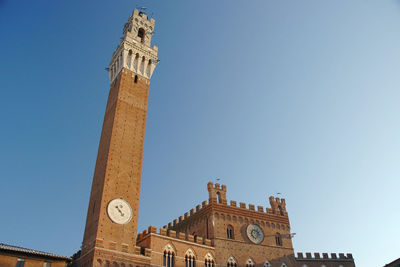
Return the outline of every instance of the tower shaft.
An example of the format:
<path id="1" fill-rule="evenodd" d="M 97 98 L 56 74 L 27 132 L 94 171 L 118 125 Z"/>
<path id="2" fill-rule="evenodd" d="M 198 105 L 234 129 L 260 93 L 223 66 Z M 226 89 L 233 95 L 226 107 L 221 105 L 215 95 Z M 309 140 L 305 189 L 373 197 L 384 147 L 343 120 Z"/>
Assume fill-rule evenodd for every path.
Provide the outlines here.
<path id="1" fill-rule="evenodd" d="M 146 258 L 140 255 L 140 250 L 136 245 L 137 226 L 139 206 L 142 163 L 150 79 L 157 61 L 157 47 L 150 48 L 151 31 L 154 27 L 154 19 L 148 20 L 145 14 L 136 10 L 129 19 L 124 28 L 122 41 L 114 53 L 109 68 L 111 83 L 98 152 L 94 174 L 79 265 L 84 266 L 97 266 L 112 260 L 116 257 L 125 264 L 140 263 L 146 263 Z"/>

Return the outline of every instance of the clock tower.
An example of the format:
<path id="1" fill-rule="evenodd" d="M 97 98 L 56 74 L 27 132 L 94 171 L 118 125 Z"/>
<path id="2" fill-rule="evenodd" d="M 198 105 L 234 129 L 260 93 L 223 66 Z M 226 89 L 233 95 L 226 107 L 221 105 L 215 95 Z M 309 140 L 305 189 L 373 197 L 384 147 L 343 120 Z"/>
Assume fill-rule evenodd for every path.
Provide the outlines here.
<path id="1" fill-rule="evenodd" d="M 91 191 L 81 254 L 77 262 L 79 266 L 111 266 L 114 261 L 122 262 L 127 266 L 138 266 L 148 264 L 151 259 L 141 254 L 140 248 L 136 246 L 137 227 L 144 141 L 150 79 L 158 60 L 158 50 L 156 46 L 151 47 L 151 39 L 156 21 L 152 18 L 148 19 L 146 14 L 135 9 L 125 25 L 120 43 L 113 54 L 108 69 L 111 84 L 104 119 Z"/>

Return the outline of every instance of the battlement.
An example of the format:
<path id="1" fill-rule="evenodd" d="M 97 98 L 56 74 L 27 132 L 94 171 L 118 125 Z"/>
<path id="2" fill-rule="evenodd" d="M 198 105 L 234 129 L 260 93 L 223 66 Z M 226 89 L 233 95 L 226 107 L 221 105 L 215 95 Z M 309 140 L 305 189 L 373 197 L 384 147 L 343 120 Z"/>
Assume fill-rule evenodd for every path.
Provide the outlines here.
<path id="1" fill-rule="evenodd" d="M 178 239 L 202 245 L 211 246 L 212 246 L 212 240 L 201 237 L 188 234 L 181 232 L 177 232 L 171 229 L 167 229 L 164 225 L 164 227 L 159 229 L 159 235 Z M 157 227 L 155 226 L 150 226 L 145 230 L 137 235 L 137 240 L 139 241 L 143 239 L 152 233 L 157 234 Z"/>
<path id="2" fill-rule="evenodd" d="M 237 201 L 230 200 L 229 206 L 228 204 L 226 198 L 226 194 L 227 190 L 226 185 L 214 184 L 210 181 L 207 186 L 210 198 L 207 204 L 207 201 L 203 201 L 201 205 L 198 205 L 193 209 L 176 219 L 164 226 L 164 228 L 171 229 L 175 229 L 183 222 L 187 220 L 201 211 L 205 208 L 210 204 L 218 204 L 233 207 L 239 208 L 260 213 L 267 214 L 282 216 L 288 216 L 286 209 L 285 199 L 275 198 L 273 196 L 269 197 L 270 207 L 265 207 L 265 210 L 263 206 L 257 206 L 257 207 L 253 204 L 247 204 L 239 201 L 239 207 Z"/>
<path id="3" fill-rule="evenodd" d="M 143 12 L 138 10 L 139 9 L 134 9 L 133 13 L 133 17 L 140 17 L 144 19 L 149 21 L 150 23 L 154 25 L 155 21 L 153 17 L 148 18 L 147 14 Z"/>
<path id="4" fill-rule="evenodd" d="M 287 216 L 286 206 L 285 199 L 275 198 L 273 196 L 269 196 L 269 201 L 271 208 L 270 210 L 266 209 L 270 212 L 274 214 L 278 214 L 283 216 Z"/>
<path id="5" fill-rule="evenodd" d="M 218 183 L 215 184 L 215 185 L 211 182 L 210 181 L 207 185 L 208 190 L 209 194 L 209 203 L 220 203 L 225 204 L 227 203 L 226 196 L 226 185 L 222 185 L 222 186 Z"/>
<path id="6" fill-rule="evenodd" d="M 319 253 L 313 253 L 313 254 L 309 252 L 305 253 L 305 255 L 304 256 L 302 252 L 298 252 L 297 255 L 297 257 L 294 257 L 298 260 L 305 260 L 309 261 L 311 260 L 318 261 L 322 260 L 343 261 L 353 261 L 353 257 L 351 253 L 347 253 L 346 255 L 343 253 L 337 253 L 339 254 L 334 253 L 330 253 L 330 255 L 327 253 L 322 253 L 322 255 Z"/>
<path id="7" fill-rule="evenodd" d="M 176 230 L 181 228 L 182 223 L 186 222 L 191 219 L 211 204 L 216 204 L 225 206 L 229 207 L 233 207 L 249 211 L 253 211 L 259 214 L 267 214 L 287 217 L 285 199 L 275 198 L 271 196 L 269 199 L 271 207 L 264 208 L 263 206 L 256 206 L 253 204 L 247 204 L 239 201 L 239 205 L 236 201 L 230 200 L 229 206 L 225 198 L 226 195 L 223 195 L 222 201 L 218 203 L 218 199 L 212 198 L 208 201 L 203 201 L 201 205 L 196 205 L 195 209 L 191 209 L 183 215 L 164 226 L 165 229 Z M 212 190 L 217 190 L 226 194 L 226 185 L 214 184 L 210 181 L 207 185 L 209 192 L 216 193 Z"/>

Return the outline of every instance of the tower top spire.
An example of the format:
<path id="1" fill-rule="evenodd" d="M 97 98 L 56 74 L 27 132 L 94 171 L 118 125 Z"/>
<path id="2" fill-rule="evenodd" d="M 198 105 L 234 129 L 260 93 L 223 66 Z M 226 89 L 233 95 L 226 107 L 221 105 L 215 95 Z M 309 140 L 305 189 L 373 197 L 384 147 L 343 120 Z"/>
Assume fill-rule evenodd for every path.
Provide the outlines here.
<path id="1" fill-rule="evenodd" d="M 158 57 L 158 47 L 156 46 L 151 47 L 151 40 L 153 33 L 154 35 L 155 22 L 154 18 L 148 18 L 147 14 L 142 11 L 135 9 L 124 26 L 121 41 L 114 53 L 113 53 L 111 61 L 108 69 L 111 83 L 115 79 L 122 68 L 127 68 L 136 74 L 148 79 L 150 79 L 156 65 L 159 62 Z"/>

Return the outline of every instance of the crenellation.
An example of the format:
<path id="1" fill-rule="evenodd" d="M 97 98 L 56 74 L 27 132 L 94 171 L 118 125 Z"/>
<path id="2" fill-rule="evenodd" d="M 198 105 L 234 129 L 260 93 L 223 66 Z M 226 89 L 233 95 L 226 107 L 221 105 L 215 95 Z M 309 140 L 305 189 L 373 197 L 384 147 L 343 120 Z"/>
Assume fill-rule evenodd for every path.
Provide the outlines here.
<path id="1" fill-rule="evenodd" d="M 190 212 L 190 216 L 194 215 L 194 209 L 191 209 Z"/>
<path id="2" fill-rule="evenodd" d="M 147 233 L 156 233 L 157 231 L 157 227 L 155 226 L 149 226 L 147 231 L 149 232 Z"/>
<path id="3" fill-rule="evenodd" d="M 246 208 L 246 204 L 242 202 L 239 203 L 240 208 L 244 208 L 245 209 Z"/>
<path id="4" fill-rule="evenodd" d="M 255 208 L 255 205 L 251 204 L 249 204 L 249 210 L 253 210 L 254 212 Z"/>
<path id="5" fill-rule="evenodd" d="M 200 211 L 201 207 L 200 205 L 196 205 L 196 212 Z"/>
<path id="6" fill-rule="evenodd" d="M 110 63 L 107 69 L 109 71 L 110 81 L 113 82 L 123 68 L 127 68 L 134 73 L 146 78 L 150 79 L 155 68 L 159 62 L 157 54 L 158 54 L 158 47 L 156 46 L 151 47 L 151 38 L 154 32 L 155 21 L 154 19 L 148 20 L 145 13 L 135 10 L 129 18 L 127 23 L 125 23 L 123 30 L 123 36 L 120 43 L 114 52 Z"/>
<path id="7" fill-rule="evenodd" d="M 230 204 L 232 207 L 236 207 L 237 206 L 237 202 L 232 200 L 231 199 Z"/>
<path id="8" fill-rule="evenodd" d="M 189 216 L 188 212 L 187 211 L 184 215 L 184 219 L 186 220 Z"/>
<path id="9" fill-rule="evenodd" d="M 164 226 L 163 228 L 160 228 L 159 233 L 161 235 L 166 236 L 167 234 L 167 230 Z"/>
<path id="10" fill-rule="evenodd" d="M 180 216 L 179 218 L 179 222 L 180 224 L 183 220 L 183 216 Z"/>
<path id="11" fill-rule="evenodd" d="M 275 214 L 283 216 L 287 216 L 285 199 L 275 198 L 272 196 L 270 196 L 269 199 L 270 204 L 272 213 Z"/>
<path id="12" fill-rule="evenodd" d="M 176 238 L 176 231 L 172 230 L 168 230 L 167 235 L 168 236 L 174 238 Z"/>
<path id="13" fill-rule="evenodd" d="M 178 238 L 184 240 L 186 240 L 186 234 L 182 232 L 178 232 Z"/>
<path id="14" fill-rule="evenodd" d="M 202 204 L 202 208 L 205 208 L 207 205 L 207 201 L 203 201 Z"/>
<path id="15" fill-rule="evenodd" d="M 313 253 L 313 254 L 309 252 L 305 253 L 305 258 L 302 252 L 298 252 L 296 258 L 299 260 L 312 260 L 319 261 L 323 260 L 336 261 L 352 261 L 353 259 L 351 252 L 345 255 L 344 253 L 335 254 L 337 253 L 331 253 L 329 258 L 329 254 L 327 253 L 322 253 L 322 257 L 321 254 L 317 252 Z"/>
<path id="16" fill-rule="evenodd" d="M 145 254 L 143 254 L 147 257 L 151 257 L 152 249 L 148 248 L 145 248 Z"/>
<path id="17" fill-rule="evenodd" d="M 194 235 L 189 234 L 188 236 L 187 234 L 187 240 L 190 242 L 194 242 L 195 240 L 194 239 Z"/>
<path id="18" fill-rule="evenodd" d="M 176 220 L 175 218 L 173 221 L 173 226 L 176 226 L 178 222 L 177 218 Z"/>
<path id="19" fill-rule="evenodd" d="M 198 236 L 197 237 L 195 241 L 195 242 L 199 244 L 203 244 L 203 238 Z"/>
<path id="20" fill-rule="evenodd" d="M 264 207 L 262 206 L 257 206 L 257 211 L 260 212 L 264 212 Z"/>

